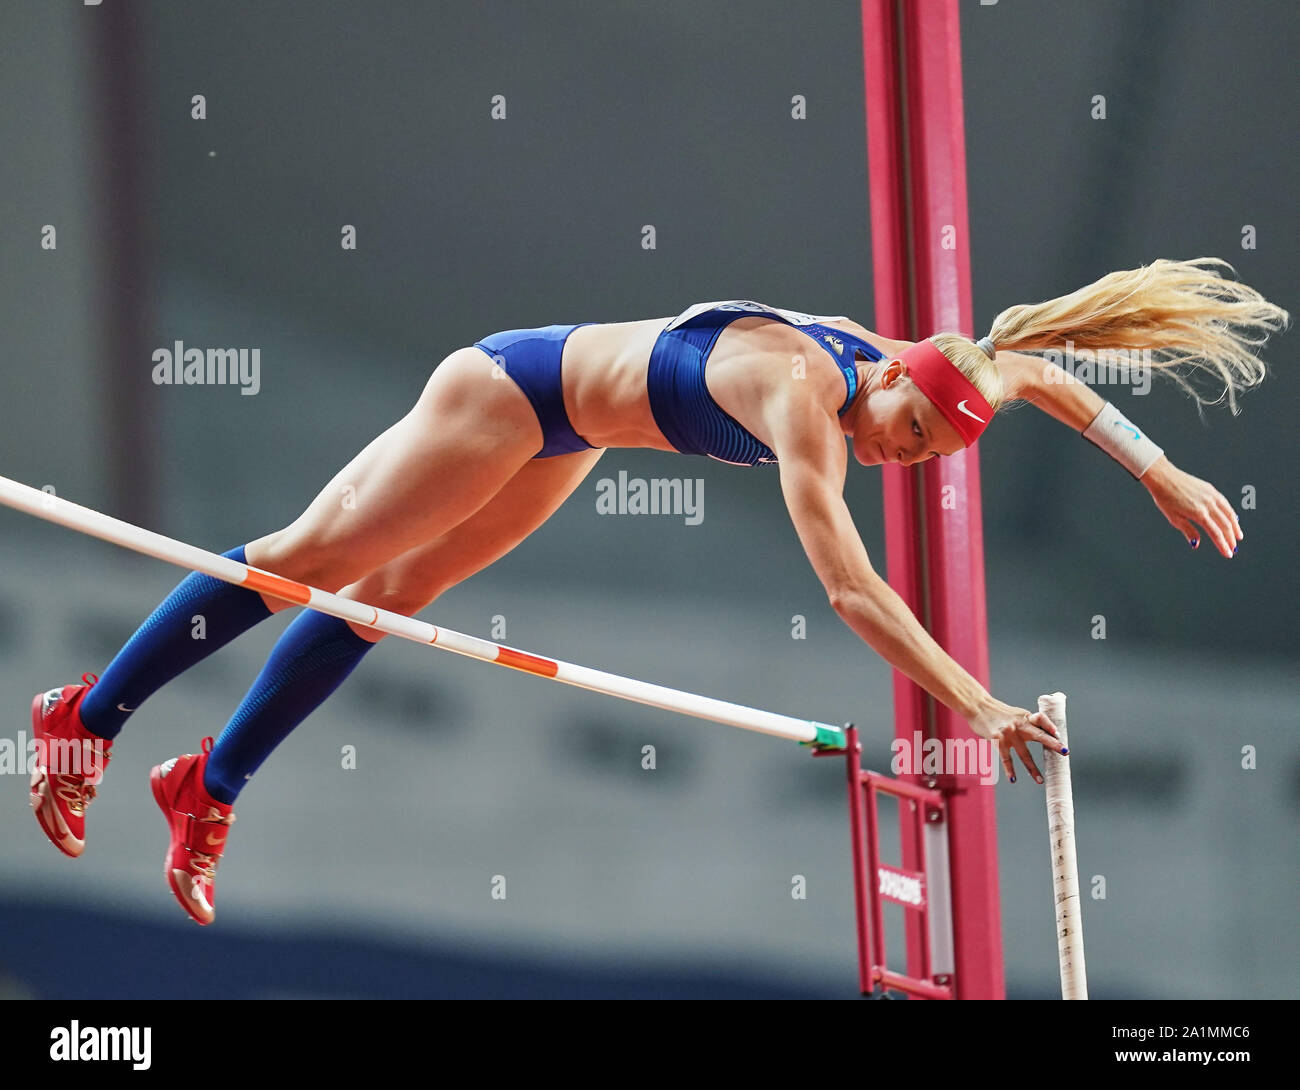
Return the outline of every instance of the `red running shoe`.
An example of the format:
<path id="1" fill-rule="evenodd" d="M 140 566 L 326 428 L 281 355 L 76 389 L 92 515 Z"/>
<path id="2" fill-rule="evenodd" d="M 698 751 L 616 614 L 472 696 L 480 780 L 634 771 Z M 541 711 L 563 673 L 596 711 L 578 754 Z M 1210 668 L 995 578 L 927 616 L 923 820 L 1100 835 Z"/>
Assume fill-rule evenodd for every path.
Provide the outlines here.
<path id="1" fill-rule="evenodd" d="M 164 864 L 164 873 L 172 892 L 191 918 L 201 925 L 210 924 L 214 918 L 214 887 L 216 867 L 224 849 L 229 827 L 236 820 L 231 806 L 214 800 L 203 787 L 203 775 L 214 739 L 203 738 L 201 755 L 184 754 L 151 769 L 151 784 L 154 796 L 169 824 L 171 840 Z"/>
<path id="2" fill-rule="evenodd" d="M 36 747 L 35 767 L 30 782 L 30 801 L 40 826 L 52 843 L 68 856 L 78 857 L 84 849 L 85 810 L 96 794 L 96 789 L 110 760 L 112 741 L 93 734 L 82 725 L 79 716 L 79 706 L 85 694 L 99 680 L 94 674 L 82 674 L 82 684 L 72 684 L 37 694 L 32 702 L 32 724 Z"/>

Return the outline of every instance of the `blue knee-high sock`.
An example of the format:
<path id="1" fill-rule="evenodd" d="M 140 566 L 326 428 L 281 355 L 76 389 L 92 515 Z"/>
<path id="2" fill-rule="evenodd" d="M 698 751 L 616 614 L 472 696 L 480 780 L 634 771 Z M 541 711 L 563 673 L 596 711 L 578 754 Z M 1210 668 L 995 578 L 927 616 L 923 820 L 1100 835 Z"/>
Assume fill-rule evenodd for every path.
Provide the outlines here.
<path id="1" fill-rule="evenodd" d="M 289 626 L 274 647 L 268 661 L 220 736 L 208 757 L 204 778 L 205 790 L 217 800 L 229 806 L 252 775 L 280 742 L 341 684 L 374 644 L 355 634 L 344 620 L 307 610 Z"/>
<path id="2" fill-rule="evenodd" d="M 79 709 L 82 724 L 94 735 L 111 739 L 117 735 L 128 716 L 163 685 L 271 614 L 259 593 L 194 572 L 185 578 L 146 620 L 114 658 L 97 683 L 85 695 Z M 222 555 L 246 563 L 242 545 Z M 195 616 L 203 617 L 202 638 L 195 638 Z"/>

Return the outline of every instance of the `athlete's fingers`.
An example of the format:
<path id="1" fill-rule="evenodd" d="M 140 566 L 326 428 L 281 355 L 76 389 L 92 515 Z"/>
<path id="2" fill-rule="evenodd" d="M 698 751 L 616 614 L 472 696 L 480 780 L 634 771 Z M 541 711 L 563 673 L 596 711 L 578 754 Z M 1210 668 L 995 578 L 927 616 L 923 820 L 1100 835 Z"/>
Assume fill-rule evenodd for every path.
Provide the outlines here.
<path id="1" fill-rule="evenodd" d="M 1010 783 L 1016 783 L 1016 778 L 1014 764 L 1012 760 L 1009 742 L 1004 735 L 999 740 L 999 747 L 1002 763 Z"/>
<path id="2" fill-rule="evenodd" d="M 1043 778 L 1023 738 L 1017 735 L 1012 743 L 1025 766 L 1030 772 L 1038 783 L 1043 783 Z"/>
<path id="3" fill-rule="evenodd" d="M 1201 511 L 1198 518 L 1198 522 L 1207 533 L 1214 544 L 1225 557 L 1231 557 L 1235 547 L 1229 541 L 1228 537 L 1223 528 L 1216 519 L 1213 512 L 1207 508 Z"/>
<path id="4" fill-rule="evenodd" d="M 1230 514 L 1222 497 L 1216 496 L 1209 506 L 1209 514 L 1230 550 L 1235 551 L 1237 543 L 1236 530 Z"/>
<path id="5" fill-rule="evenodd" d="M 1189 520 L 1175 516 L 1170 518 L 1171 523 L 1185 538 L 1193 548 L 1199 548 L 1200 540 L 1200 533 Z"/>
<path id="6" fill-rule="evenodd" d="M 1068 751 L 1064 744 L 1058 737 L 1045 735 L 1040 732 L 1027 732 L 1023 733 L 1024 740 L 1037 742 L 1042 745 L 1045 750 L 1049 750 L 1062 755 L 1068 755 Z"/>
<path id="7" fill-rule="evenodd" d="M 1043 745 L 1045 749 L 1068 755 L 1068 751 L 1060 738 L 1056 727 L 1044 713 L 1035 713 L 1029 720 L 1029 725 L 1022 729 L 1021 733 L 1023 738 L 1037 742 Z M 1043 729 L 1038 729 L 1034 724 L 1038 724 Z"/>
<path id="8" fill-rule="evenodd" d="M 1056 727 L 1049 717 L 1043 712 L 1036 712 L 1028 716 L 1027 720 L 1031 726 L 1035 726 L 1044 731 L 1052 735 L 1054 738 L 1060 736 Z"/>
<path id="9" fill-rule="evenodd" d="M 1224 514 L 1232 532 L 1232 535 L 1238 543 L 1244 536 L 1237 518 L 1235 510 L 1224 497 L 1218 496 L 1218 509 Z"/>

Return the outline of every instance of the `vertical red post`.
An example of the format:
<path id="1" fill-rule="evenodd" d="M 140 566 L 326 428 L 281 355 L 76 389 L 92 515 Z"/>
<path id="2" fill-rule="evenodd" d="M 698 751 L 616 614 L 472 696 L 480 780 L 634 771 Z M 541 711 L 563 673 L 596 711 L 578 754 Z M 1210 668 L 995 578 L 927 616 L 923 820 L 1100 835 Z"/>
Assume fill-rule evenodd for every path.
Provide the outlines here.
<path id="1" fill-rule="evenodd" d="M 958 0 L 862 0 L 862 11 L 876 330 L 889 338 L 915 340 L 943 330 L 973 334 Z M 946 651 L 987 687 L 989 680 L 978 453 L 975 448 L 910 469 L 894 465 L 883 468 L 888 580 Z M 956 990 L 959 998 L 1004 998 L 994 790 L 971 775 L 941 777 L 936 783 L 949 795 Z M 970 738 L 966 723 L 896 671 L 894 681 L 896 737 Z M 907 933 L 909 973 L 919 973 L 923 939 L 913 923 Z M 920 852 L 914 834 L 904 831 L 903 866 L 915 867 Z"/>

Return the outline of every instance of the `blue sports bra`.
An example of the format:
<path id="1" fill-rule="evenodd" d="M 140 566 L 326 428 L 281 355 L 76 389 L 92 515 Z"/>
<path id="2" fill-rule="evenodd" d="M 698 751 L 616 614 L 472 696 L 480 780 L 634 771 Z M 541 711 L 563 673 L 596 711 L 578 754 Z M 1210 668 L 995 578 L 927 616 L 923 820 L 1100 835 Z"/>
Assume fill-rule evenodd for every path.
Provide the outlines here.
<path id="1" fill-rule="evenodd" d="M 839 412 L 842 416 L 857 392 L 856 356 L 860 351 L 870 362 L 882 359 L 884 354 L 870 343 L 822 322 L 841 320 L 838 316 L 817 316 L 771 307 L 751 301 L 730 301 L 696 304 L 677 317 L 661 332 L 652 350 L 646 381 L 652 415 L 665 438 L 679 452 L 706 456 L 732 464 L 747 466 L 777 463 L 775 453 L 744 428 L 712 399 L 705 382 L 705 365 L 719 334 L 732 322 L 742 317 L 765 316 L 798 328 L 826 350 L 844 375 L 847 393 Z"/>

